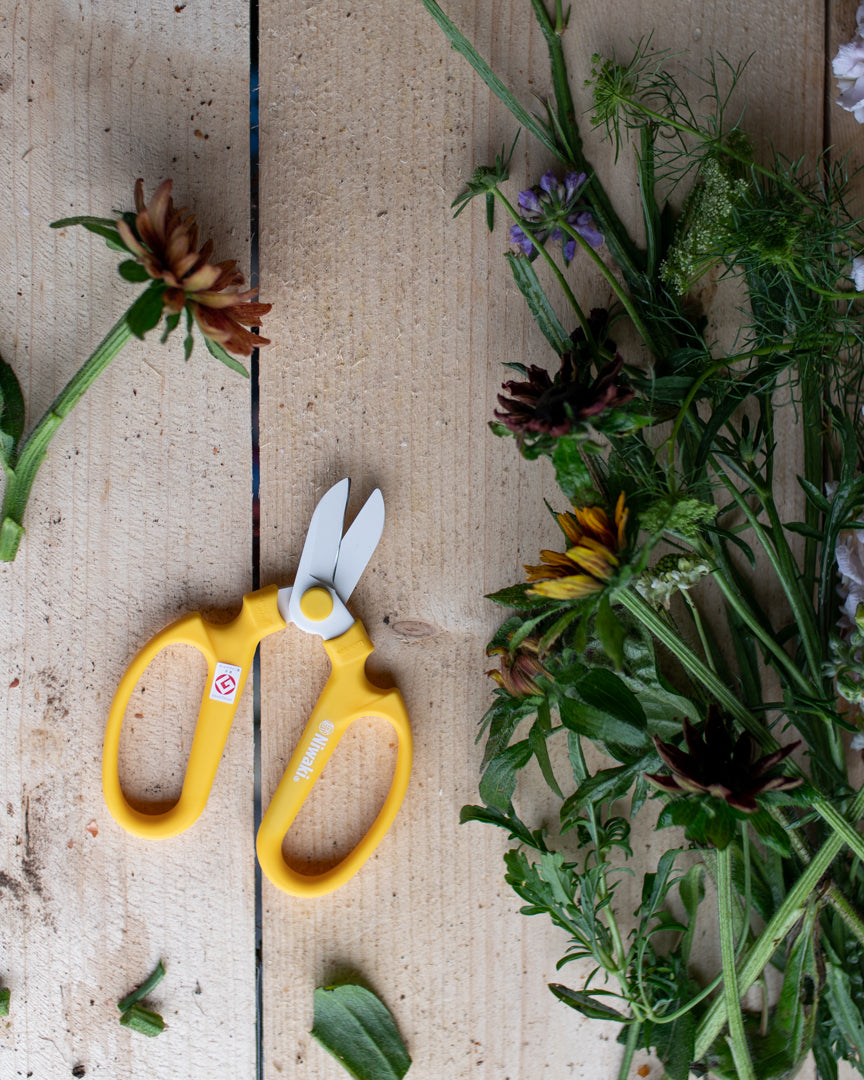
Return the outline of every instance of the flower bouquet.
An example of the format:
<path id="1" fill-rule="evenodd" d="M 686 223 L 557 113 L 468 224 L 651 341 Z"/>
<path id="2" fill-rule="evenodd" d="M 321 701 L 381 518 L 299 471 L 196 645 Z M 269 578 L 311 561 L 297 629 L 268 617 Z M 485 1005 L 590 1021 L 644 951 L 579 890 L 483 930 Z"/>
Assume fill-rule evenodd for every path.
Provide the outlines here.
<path id="1" fill-rule="evenodd" d="M 864 1073 L 864 796 L 854 775 L 864 700 L 864 456 L 861 226 L 847 208 L 848 179 L 843 163 L 791 161 L 756 152 L 730 99 L 742 70 L 719 57 L 708 63 L 695 105 L 676 78 L 673 58 L 642 42 L 627 62 L 596 56 L 591 76 L 593 119 L 621 153 L 630 147 L 641 197 L 643 242 L 635 243 L 585 155 L 562 47 L 563 6 L 531 2 L 549 53 L 553 94 L 539 117 L 525 109 L 433 0 L 422 0 L 451 42 L 558 165 L 515 197 L 507 193 L 512 146 L 476 172 L 454 205 L 457 214 L 482 197 L 491 229 L 503 212 L 514 248 L 506 257 L 509 270 L 555 357 L 550 365 L 512 361 L 491 426 L 527 459 L 549 458 L 560 492 L 554 511 L 561 543 L 539 553 L 520 581 L 490 597 L 510 612 L 488 647 L 498 660 L 493 701 L 483 720 L 482 805 L 465 807 L 461 818 L 501 826 L 515 843 L 505 855 L 506 878 L 531 915 L 545 915 L 570 938 L 560 966 L 582 961 L 551 993 L 582 1015 L 620 1025 L 622 1080 L 640 1048 L 657 1054 L 671 1080 L 694 1073 L 738 1080 L 791 1077 L 812 1051 L 820 1077 L 836 1079 L 841 1059 Z M 644 878 L 635 915 L 618 898 L 636 815 L 649 815 L 668 847 Z M 709 272 L 739 291 L 738 323 L 716 341 L 693 288 Z M 539 828 L 518 796 L 519 773 L 533 761 L 561 806 L 556 829 Z M 800 514 L 788 521 L 777 501 L 778 437 L 800 440 Z M 607 309 L 582 310 L 570 283 L 572 261 L 602 276 L 612 300 Z M 694 940 L 705 927 L 716 928 L 720 953 L 713 973 L 694 961 Z M 626 360 L 635 333 L 651 355 L 649 365 Z M 848 62 L 847 107 L 856 108 L 855 63 Z"/>

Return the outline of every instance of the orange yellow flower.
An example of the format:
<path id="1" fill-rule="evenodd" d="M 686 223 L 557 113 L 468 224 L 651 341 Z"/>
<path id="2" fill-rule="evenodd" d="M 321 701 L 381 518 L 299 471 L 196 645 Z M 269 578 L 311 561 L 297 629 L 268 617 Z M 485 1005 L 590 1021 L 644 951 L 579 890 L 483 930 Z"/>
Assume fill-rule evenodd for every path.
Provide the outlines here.
<path id="1" fill-rule="evenodd" d="M 541 551 L 541 564 L 525 567 L 528 581 L 534 583 L 529 593 L 559 600 L 570 600 L 584 598 L 603 591 L 620 563 L 619 557 L 626 545 L 626 525 L 629 512 L 625 505 L 625 497 L 623 491 L 618 498 L 612 520 L 602 507 L 596 506 L 583 507 L 558 515 L 558 521 L 570 545 L 564 553 L 547 550 Z"/>
<path id="2" fill-rule="evenodd" d="M 269 340 L 253 334 L 246 327 L 261 326 L 261 317 L 270 311 L 272 304 L 250 303 L 257 293 L 255 289 L 243 291 L 244 278 L 238 270 L 236 261 L 209 263 L 214 245 L 210 239 L 198 251 L 198 229 L 194 216 L 174 207 L 171 191 L 172 181 L 167 179 L 159 185 L 149 203 L 144 203 L 143 180 L 138 179 L 134 191 L 136 214 L 133 227 L 125 218 L 117 221 L 117 229 L 123 242 L 152 279 L 164 281 L 167 287 L 163 298 L 165 311 L 176 315 L 188 308 L 205 337 L 216 342 L 231 353 L 248 356 L 260 345 L 269 344 Z"/>

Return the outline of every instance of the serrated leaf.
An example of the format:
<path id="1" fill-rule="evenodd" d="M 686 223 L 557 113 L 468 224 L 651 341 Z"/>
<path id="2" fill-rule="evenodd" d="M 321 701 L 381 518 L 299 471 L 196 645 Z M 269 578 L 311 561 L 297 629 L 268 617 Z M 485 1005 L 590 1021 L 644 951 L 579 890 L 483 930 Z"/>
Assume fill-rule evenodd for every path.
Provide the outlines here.
<path id="1" fill-rule="evenodd" d="M 204 339 L 205 345 L 209 353 L 232 370 L 249 379 L 249 373 L 245 367 L 220 344 L 205 336 Z"/>
<path id="2" fill-rule="evenodd" d="M 129 309 L 126 316 L 127 323 L 132 333 L 140 339 L 157 325 L 162 315 L 164 286 L 160 283 L 151 286 L 142 293 Z"/>
<path id="3" fill-rule="evenodd" d="M 337 1060 L 355 1080 L 401 1080 L 410 1069 L 411 1059 L 390 1013 L 377 996 L 365 988 L 355 984 L 344 984 L 337 986 L 316 988 L 314 992 L 314 1018 L 311 1034 L 321 1046 Z"/>
<path id="4" fill-rule="evenodd" d="M 514 744 L 490 761 L 479 783 L 479 794 L 486 804 L 505 812 L 510 810 L 512 796 L 515 790 L 518 771 L 523 768 L 533 756 L 533 750 L 527 739 Z"/>

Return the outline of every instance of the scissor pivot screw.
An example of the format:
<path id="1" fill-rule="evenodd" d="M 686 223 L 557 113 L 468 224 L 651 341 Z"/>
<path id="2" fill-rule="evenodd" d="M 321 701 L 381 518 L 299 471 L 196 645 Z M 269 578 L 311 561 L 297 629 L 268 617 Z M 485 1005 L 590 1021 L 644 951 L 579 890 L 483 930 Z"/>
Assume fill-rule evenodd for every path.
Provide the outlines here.
<path id="1" fill-rule="evenodd" d="M 326 619 L 333 611 L 333 600 L 328 590 L 317 586 L 309 589 L 302 596 L 300 602 L 300 608 L 303 615 L 311 621 L 317 622 Z"/>

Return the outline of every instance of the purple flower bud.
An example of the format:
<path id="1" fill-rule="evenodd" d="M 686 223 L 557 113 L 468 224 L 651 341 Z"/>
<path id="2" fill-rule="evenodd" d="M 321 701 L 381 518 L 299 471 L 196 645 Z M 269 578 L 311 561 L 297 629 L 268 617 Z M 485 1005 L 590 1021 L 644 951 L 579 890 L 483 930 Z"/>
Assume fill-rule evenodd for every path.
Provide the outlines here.
<path id="1" fill-rule="evenodd" d="M 550 170 L 545 173 L 541 178 L 540 183 L 540 187 L 549 194 L 557 193 L 559 185 L 559 182 L 555 174 Z"/>
<path id="2" fill-rule="evenodd" d="M 571 172 L 566 175 L 564 179 L 565 195 L 564 194 L 565 203 L 569 204 L 578 192 L 587 179 L 587 174 L 583 172 Z"/>
<path id="3" fill-rule="evenodd" d="M 534 244 L 519 226 L 513 225 L 510 230 L 510 241 L 518 245 L 526 256 L 530 256 L 534 250 Z"/>
<path id="4" fill-rule="evenodd" d="M 527 210 L 539 213 L 543 210 L 540 201 L 533 189 L 530 189 L 520 192 L 518 200 L 519 206 Z"/>
<path id="5" fill-rule="evenodd" d="M 583 239 L 594 249 L 600 247 L 604 241 L 603 235 L 598 231 L 594 225 L 592 215 L 586 210 L 575 215 L 572 221 L 568 220 Z"/>

